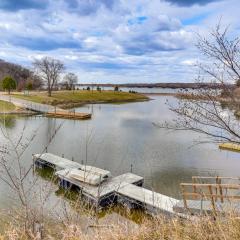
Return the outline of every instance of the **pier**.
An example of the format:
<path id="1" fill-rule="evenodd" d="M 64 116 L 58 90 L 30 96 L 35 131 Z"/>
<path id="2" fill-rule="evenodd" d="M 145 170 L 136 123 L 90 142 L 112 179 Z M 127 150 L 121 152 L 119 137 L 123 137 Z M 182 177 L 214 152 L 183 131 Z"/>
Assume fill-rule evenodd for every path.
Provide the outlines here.
<path id="1" fill-rule="evenodd" d="M 234 143 L 221 143 L 220 145 L 219 143 L 219 148 L 225 150 L 233 151 L 238 152 L 240 152 L 240 144 Z"/>
<path id="2" fill-rule="evenodd" d="M 129 209 L 139 208 L 143 209 L 148 213 L 152 215 L 163 214 L 171 216 L 176 215 L 184 217 L 188 215 L 199 215 L 204 214 L 216 215 L 231 211 L 240 213 L 240 178 L 235 177 L 221 177 L 193 176 L 191 183 L 181 183 L 180 188 L 182 192 L 182 201 L 150 190 L 143 187 L 144 178 L 133 173 L 128 172 L 118 176 L 112 176 L 110 171 L 99 168 L 93 166 L 85 165 L 60 157 L 50 153 L 33 155 L 34 166 L 40 168 L 50 167 L 54 170 L 58 180 L 59 186 L 67 190 L 72 189 L 77 190 L 83 199 L 96 207 L 107 207 L 117 203 L 122 205 Z"/>
<path id="3" fill-rule="evenodd" d="M 15 106 L 44 115 L 47 117 L 62 118 L 68 119 L 83 120 L 92 118 L 90 113 L 83 113 L 72 111 L 62 109 L 58 107 L 46 104 L 43 104 L 30 101 L 23 99 L 18 98 L 11 95 L 6 95 L 0 94 L 0 100 L 1 100 L 13 103 Z"/>
<path id="4" fill-rule="evenodd" d="M 135 208 L 143 208 L 148 213 L 153 215 L 161 213 L 174 214 L 173 208 L 179 201 L 179 200 L 154 192 L 143 187 L 144 178 L 133 173 L 125 173 L 121 175 L 113 177 L 109 171 L 91 166 L 88 166 L 48 153 L 38 154 L 33 155 L 33 159 L 35 167 L 42 168 L 49 167 L 53 168 L 58 179 L 59 186 L 65 189 L 76 189 L 82 197 L 94 206 L 103 207 L 111 206 L 112 204 L 119 203 L 130 209 Z"/>
<path id="5" fill-rule="evenodd" d="M 89 119 L 91 118 L 91 114 L 87 113 L 81 113 L 73 111 L 60 110 L 58 111 L 50 111 L 45 114 L 47 117 L 62 118 L 69 119 L 73 119 L 80 120 Z"/>

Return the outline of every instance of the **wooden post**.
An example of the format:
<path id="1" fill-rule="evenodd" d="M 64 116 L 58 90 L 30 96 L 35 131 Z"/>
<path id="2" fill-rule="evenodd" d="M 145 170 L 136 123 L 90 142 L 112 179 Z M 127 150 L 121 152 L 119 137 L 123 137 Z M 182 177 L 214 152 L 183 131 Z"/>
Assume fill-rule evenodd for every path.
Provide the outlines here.
<path id="1" fill-rule="evenodd" d="M 219 189 L 220 197 L 222 204 L 224 202 L 223 193 L 221 184 L 221 180 L 222 179 L 218 178 Z"/>
<path id="2" fill-rule="evenodd" d="M 195 184 L 196 182 L 196 178 L 193 177 L 192 179 L 193 185 L 193 192 L 196 193 L 197 193 L 197 188 Z M 196 195 L 192 198 L 197 199 L 197 196 Z"/>
<path id="3" fill-rule="evenodd" d="M 34 155 L 32 153 L 33 166 L 33 175 L 35 172 L 35 166 Z"/>
<path id="4" fill-rule="evenodd" d="M 216 187 L 215 190 L 216 198 L 215 196 L 215 201 L 219 200 L 218 199 L 218 195 L 217 197 L 218 193 L 218 187 Z M 219 178 L 217 175 L 216 180 L 216 184 L 218 184 Z"/>
<path id="5" fill-rule="evenodd" d="M 188 209 L 187 205 L 187 201 L 185 195 L 185 188 L 182 184 L 181 187 L 181 189 L 183 198 L 184 206 L 187 210 Z"/>
<path id="6" fill-rule="evenodd" d="M 210 185 L 208 186 L 211 200 L 211 202 L 214 214 L 216 215 L 216 210 L 215 203 L 213 195 L 212 186 Z"/>

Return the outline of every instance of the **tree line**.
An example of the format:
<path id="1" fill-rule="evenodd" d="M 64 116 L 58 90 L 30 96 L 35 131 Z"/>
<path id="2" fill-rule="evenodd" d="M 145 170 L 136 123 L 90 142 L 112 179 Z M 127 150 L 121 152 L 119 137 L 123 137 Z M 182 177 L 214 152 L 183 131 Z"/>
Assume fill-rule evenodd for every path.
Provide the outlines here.
<path id="1" fill-rule="evenodd" d="M 19 65 L 10 63 L 0 60 L 0 79 L 2 79 L 0 82 L 0 89 L 5 90 L 10 94 L 11 90 L 16 90 L 20 91 L 24 90 L 28 90 L 28 91 L 41 88 L 46 88 L 48 92 L 48 96 L 51 96 L 53 90 L 57 88 L 59 81 L 65 70 L 65 66 L 63 62 L 59 60 L 49 57 L 44 57 L 41 59 L 35 59 L 32 64 L 34 69 L 31 71 Z M 75 85 L 78 81 L 77 75 L 73 73 L 67 73 L 62 79 L 62 86 L 67 90 L 74 90 Z"/>

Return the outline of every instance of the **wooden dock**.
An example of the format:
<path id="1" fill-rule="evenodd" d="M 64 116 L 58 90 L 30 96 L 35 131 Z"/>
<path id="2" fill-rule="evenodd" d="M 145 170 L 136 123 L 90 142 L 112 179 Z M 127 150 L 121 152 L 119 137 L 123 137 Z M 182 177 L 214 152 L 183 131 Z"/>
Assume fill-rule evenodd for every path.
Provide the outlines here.
<path id="1" fill-rule="evenodd" d="M 55 175 L 58 177 L 60 186 L 66 189 L 75 189 L 80 193 L 82 197 L 95 206 L 105 207 L 116 203 L 120 203 L 129 208 L 142 208 L 151 214 L 164 213 L 174 215 L 173 206 L 177 204 L 179 200 L 155 192 L 142 187 L 144 181 L 143 177 L 137 175 L 132 173 L 126 173 L 119 176 L 113 177 L 109 171 L 91 166 L 86 166 L 58 156 L 48 153 L 38 154 L 33 155 L 34 165 L 39 168 L 50 167 L 56 170 Z M 80 171 L 79 177 L 75 175 Z M 98 178 L 101 180 L 98 182 Z"/>
<path id="2" fill-rule="evenodd" d="M 220 145 L 219 143 L 219 148 L 225 150 L 233 151 L 238 152 L 240 152 L 240 144 L 232 143 L 221 143 Z"/>
<path id="3" fill-rule="evenodd" d="M 71 119 L 80 120 L 89 119 L 91 118 L 91 114 L 87 113 L 81 113 L 73 111 L 74 112 L 70 111 L 66 111 L 63 110 L 59 111 L 51 111 L 44 114 L 48 117 L 59 118 Z"/>

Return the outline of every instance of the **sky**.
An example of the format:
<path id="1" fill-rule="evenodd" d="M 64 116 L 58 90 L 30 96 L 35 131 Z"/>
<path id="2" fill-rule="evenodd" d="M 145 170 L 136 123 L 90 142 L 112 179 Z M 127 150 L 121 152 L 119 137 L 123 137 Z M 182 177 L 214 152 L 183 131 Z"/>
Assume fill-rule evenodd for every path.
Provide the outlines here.
<path id="1" fill-rule="evenodd" d="M 79 83 L 145 83 L 168 82 L 193 82 L 197 76 L 198 70 L 195 66 L 196 62 L 204 61 L 199 51 L 195 46 L 197 33 L 208 37 L 209 31 L 217 24 L 220 18 L 224 26 L 230 24 L 230 31 L 232 36 L 238 36 L 240 27 L 239 14 L 240 0 L 0 0 L 0 59 L 16 63 L 31 68 L 33 60 L 47 56 L 62 60 L 66 67 L 66 72 L 72 72 L 78 75 Z"/>

